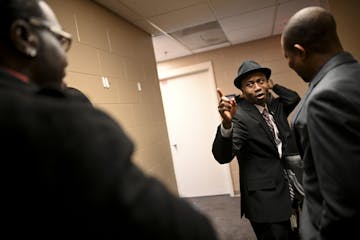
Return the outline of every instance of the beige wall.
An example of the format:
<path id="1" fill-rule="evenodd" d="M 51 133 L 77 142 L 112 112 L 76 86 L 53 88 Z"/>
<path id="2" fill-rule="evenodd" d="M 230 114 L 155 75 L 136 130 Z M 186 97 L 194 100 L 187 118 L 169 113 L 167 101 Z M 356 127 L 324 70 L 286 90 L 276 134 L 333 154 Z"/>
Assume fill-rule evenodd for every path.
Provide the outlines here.
<path id="1" fill-rule="evenodd" d="M 307 86 L 293 71 L 288 68 L 287 63 L 282 54 L 280 42 L 280 37 L 278 36 L 260 40 L 211 51 L 160 63 L 158 66 L 159 71 L 165 71 L 168 69 L 172 69 L 208 61 L 212 62 L 214 70 L 215 79 L 217 87 L 221 88 L 225 94 L 236 93 L 238 94 L 237 88 L 233 85 L 233 81 L 236 75 L 239 65 L 245 60 L 254 60 L 262 65 L 272 69 L 272 73 L 271 77 L 274 82 L 288 87 L 297 91 L 301 96 L 305 93 Z M 239 170 L 237 161 L 232 161 L 230 165 L 233 181 L 235 193 L 239 194 Z"/>
<path id="2" fill-rule="evenodd" d="M 340 39 L 345 50 L 351 52 L 357 60 L 360 60 L 360 28 L 357 26 L 360 22 L 360 12 L 359 14 L 360 6 L 360 0 L 328 0 L 329 4 L 330 10 L 334 15 L 337 22 L 337 29 Z"/>
<path id="3" fill-rule="evenodd" d="M 69 86 L 76 87 L 88 95 L 95 106 L 103 109 L 119 121 L 136 145 L 136 150 L 133 161 L 147 173 L 157 177 L 172 191 L 177 194 L 177 189 L 164 115 L 151 38 L 148 34 L 129 24 L 119 17 L 88 0 L 48 0 L 49 4 L 54 10 L 60 22 L 65 30 L 73 34 L 74 40 L 72 47 L 68 54 L 69 58 L 66 80 Z M 110 89 L 103 89 L 101 76 L 107 77 L 111 84 Z M 137 83 L 141 84 L 142 90 L 138 92 Z"/>

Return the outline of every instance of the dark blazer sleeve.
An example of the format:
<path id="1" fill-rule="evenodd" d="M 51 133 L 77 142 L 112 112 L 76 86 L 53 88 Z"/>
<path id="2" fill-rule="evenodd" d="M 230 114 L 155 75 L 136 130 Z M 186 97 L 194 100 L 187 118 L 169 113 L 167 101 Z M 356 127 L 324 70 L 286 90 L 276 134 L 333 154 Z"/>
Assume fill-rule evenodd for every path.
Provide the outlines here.
<path id="1" fill-rule="evenodd" d="M 212 146 L 212 152 L 214 157 L 220 164 L 229 163 L 234 157 L 234 155 L 232 149 L 232 137 L 230 137 L 226 138 L 221 135 L 221 125 L 219 125 L 217 129 L 216 135 Z"/>
<path id="2" fill-rule="evenodd" d="M 284 111 L 287 116 L 292 112 L 300 101 L 301 99 L 297 92 L 294 91 L 282 86 L 278 84 L 274 84 L 273 88 L 271 89 L 280 97 L 278 98 L 277 98 L 280 103 L 282 103 Z"/>

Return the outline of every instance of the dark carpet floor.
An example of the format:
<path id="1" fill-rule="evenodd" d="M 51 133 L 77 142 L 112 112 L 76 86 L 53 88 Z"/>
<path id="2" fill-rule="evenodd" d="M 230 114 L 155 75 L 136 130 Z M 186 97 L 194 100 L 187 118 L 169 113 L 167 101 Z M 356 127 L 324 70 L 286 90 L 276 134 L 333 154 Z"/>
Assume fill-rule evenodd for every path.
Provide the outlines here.
<path id="1" fill-rule="evenodd" d="M 256 237 L 253 231 L 249 222 L 246 218 L 240 218 L 240 197 L 232 197 L 228 195 L 218 195 L 216 196 L 197 197 L 191 198 L 184 198 L 192 204 L 200 211 L 207 215 L 212 222 L 219 236 L 219 240 L 256 240 Z"/>

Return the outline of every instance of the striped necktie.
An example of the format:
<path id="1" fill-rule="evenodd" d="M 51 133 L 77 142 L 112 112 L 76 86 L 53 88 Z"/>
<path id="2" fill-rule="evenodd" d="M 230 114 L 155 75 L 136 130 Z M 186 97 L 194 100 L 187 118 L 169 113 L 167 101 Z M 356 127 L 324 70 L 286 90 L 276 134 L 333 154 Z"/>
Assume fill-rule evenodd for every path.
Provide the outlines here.
<path id="1" fill-rule="evenodd" d="M 269 113 L 265 107 L 262 113 L 262 114 L 262 115 L 268 126 L 270 130 L 275 141 L 276 142 L 275 132 L 273 124 L 271 119 L 270 118 Z M 288 181 L 289 191 L 291 201 L 293 201 L 293 200 L 295 196 L 294 190 L 290 179 L 289 174 L 286 169 L 284 169 L 284 173 L 285 177 Z"/>
<path id="2" fill-rule="evenodd" d="M 271 132 L 274 139 L 275 139 L 275 132 L 272 122 L 270 118 L 269 113 L 266 108 L 264 108 L 262 114 L 262 115 L 268 126 Z"/>

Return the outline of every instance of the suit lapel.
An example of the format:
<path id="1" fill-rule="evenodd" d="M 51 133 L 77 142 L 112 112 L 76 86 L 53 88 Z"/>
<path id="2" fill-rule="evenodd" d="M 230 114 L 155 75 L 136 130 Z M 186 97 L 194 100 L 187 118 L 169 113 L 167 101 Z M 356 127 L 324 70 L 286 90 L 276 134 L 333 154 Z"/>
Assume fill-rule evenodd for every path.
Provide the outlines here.
<path id="1" fill-rule="evenodd" d="M 247 111 L 250 117 L 251 117 L 260 124 L 260 125 L 264 130 L 265 131 L 267 136 L 271 142 L 272 142 L 276 149 L 276 145 L 272 134 L 269 128 L 269 127 L 261 114 L 257 108 L 252 104 L 251 104 L 245 100 L 244 100 L 242 104 L 243 109 Z"/>
<path id="2" fill-rule="evenodd" d="M 0 70 L 0 87 L 6 89 L 15 89 L 22 92 L 34 93 L 37 89 L 37 88 L 34 84 L 30 83 L 26 83 L 13 76 L 6 72 L 1 69 Z"/>
<path id="3" fill-rule="evenodd" d="M 283 130 L 280 125 L 280 121 L 279 117 L 273 110 L 271 106 L 269 106 L 271 115 L 272 115 L 275 121 L 275 123 L 279 132 L 279 136 L 280 135 L 279 137 L 283 143 L 284 140 L 285 134 L 283 131 Z"/>

